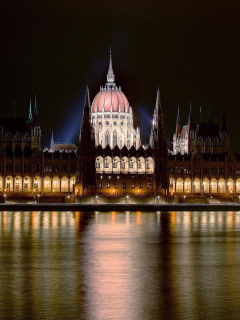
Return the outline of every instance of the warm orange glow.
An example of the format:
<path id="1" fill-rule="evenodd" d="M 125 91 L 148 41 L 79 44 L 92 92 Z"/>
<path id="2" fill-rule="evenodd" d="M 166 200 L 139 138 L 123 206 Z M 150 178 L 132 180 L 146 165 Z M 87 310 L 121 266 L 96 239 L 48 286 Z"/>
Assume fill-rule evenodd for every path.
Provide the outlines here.
<path id="1" fill-rule="evenodd" d="M 136 221 L 139 226 L 141 223 L 141 212 L 137 212 L 137 219 L 136 220 L 138 221 Z"/>

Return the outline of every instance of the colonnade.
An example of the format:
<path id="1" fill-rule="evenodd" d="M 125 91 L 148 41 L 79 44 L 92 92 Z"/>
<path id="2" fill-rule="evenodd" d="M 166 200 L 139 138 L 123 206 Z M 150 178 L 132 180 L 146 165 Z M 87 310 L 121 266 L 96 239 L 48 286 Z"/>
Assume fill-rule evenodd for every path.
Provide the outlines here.
<path id="1" fill-rule="evenodd" d="M 0 176 L 0 191 L 21 192 L 72 192 L 76 181 L 76 176 L 74 175 L 70 177 L 65 176 L 61 177 L 56 176 L 52 177 L 48 176 L 43 177 L 35 176 L 34 177 L 26 176 L 23 177 L 19 176 L 14 177 L 10 176 L 4 177 Z"/>
<path id="2" fill-rule="evenodd" d="M 197 178 L 193 179 L 188 178 L 184 179 L 180 178 L 174 179 L 175 178 L 170 178 L 170 189 L 169 191 L 173 193 L 173 192 L 178 193 L 240 193 L 240 179 L 239 177 L 236 181 L 230 178 L 228 179 L 224 179 L 222 178 L 218 179 L 214 178 L 210 179 L 205 178 L 201 179 Z"/>
<path id="3" fill-rule="evenodd" d="M 96 159 L 96 172 L 99 173 L 142 173 L 140 174 L 149 173 L 153 173 L 154 169 L 154 162 L 152 157 L 146 157 L 148 158 L 140 157 L 139 158 L 133 157 L 129 158 L 125 156 L 120 158 L 121 157 L 113 157 L 113 158 L 109 156 L 105 157 L 99 156 Z"/>

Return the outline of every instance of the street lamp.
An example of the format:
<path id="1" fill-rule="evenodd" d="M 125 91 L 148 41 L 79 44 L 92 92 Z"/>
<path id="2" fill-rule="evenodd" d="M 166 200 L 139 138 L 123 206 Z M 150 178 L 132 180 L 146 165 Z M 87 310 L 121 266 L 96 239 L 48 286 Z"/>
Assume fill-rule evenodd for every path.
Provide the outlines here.
<path id="1" fill-rule="evenodd" d="M 4 194 L 4 203 L 6 203 L 6 194 Z"/>
<path id="2" fill-rule="evenodd" d="M 40 195 L 38 193 L 38 205 L 39 203 L 39 199 Z"/>
<path id="3" fill-rule="evenodd" d="M 69 194 L 67 197 L 69 203 Z"/>
<path id="4" fill-rule="evenodd" d="M 129 196 L 127 195 L 126 197 L 127 201 L 127 205 L 128 203 Z M 239 195 L 239 197 L 240 197 L 240 196 Z"/>
<path id="5" fill-rule="evenodd" d="M 98 200 L 98 196 L 96 195 L 95 197 L 96 201 L 96 205 L 98 202 L 97 203 Z"/>

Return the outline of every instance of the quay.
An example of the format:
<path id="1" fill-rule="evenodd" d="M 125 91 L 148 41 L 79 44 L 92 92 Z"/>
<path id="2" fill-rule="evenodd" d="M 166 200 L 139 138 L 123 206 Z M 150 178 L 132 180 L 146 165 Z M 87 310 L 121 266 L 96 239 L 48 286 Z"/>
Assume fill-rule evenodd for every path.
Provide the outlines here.
<path id="1" fill-rule="evenodd" d="M 94 212 L 116 212 L 120 211 L 139 212 L 154 212 L 191 211 L 240 211 L 240 204 L 235 203 L 229 204 L 164 204 L 121 204 L 117 203 L 105 204 L 83 204 L 79 203 L 75 204 L 69 203 L 27 203 L 0 203 L 0 211 L 67 211 Z"/>

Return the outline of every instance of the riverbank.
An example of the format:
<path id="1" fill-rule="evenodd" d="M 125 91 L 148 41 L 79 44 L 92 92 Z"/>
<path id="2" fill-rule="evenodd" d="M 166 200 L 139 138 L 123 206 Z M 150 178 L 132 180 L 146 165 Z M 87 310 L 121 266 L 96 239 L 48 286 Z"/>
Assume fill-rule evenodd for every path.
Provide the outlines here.
<path id="1" fill-rule="evenodd" d="M 0 204 L 0 211 L 69 211 L 92 212 L 106 212 L 129 211 L 134 212 L 139 211 L 150 212 L 154 212 L 161 211 L 159 212 L 178 211 L 240 211 L 240 204 L 180 204 L 119 204 L 115 203 L 107 204 L 82 204 L 60 203 L 39 203 L 41 204 L 34 203 L 30 204 L 22 203 L 23 204 L 16 203 L 8 204 Z"/>

